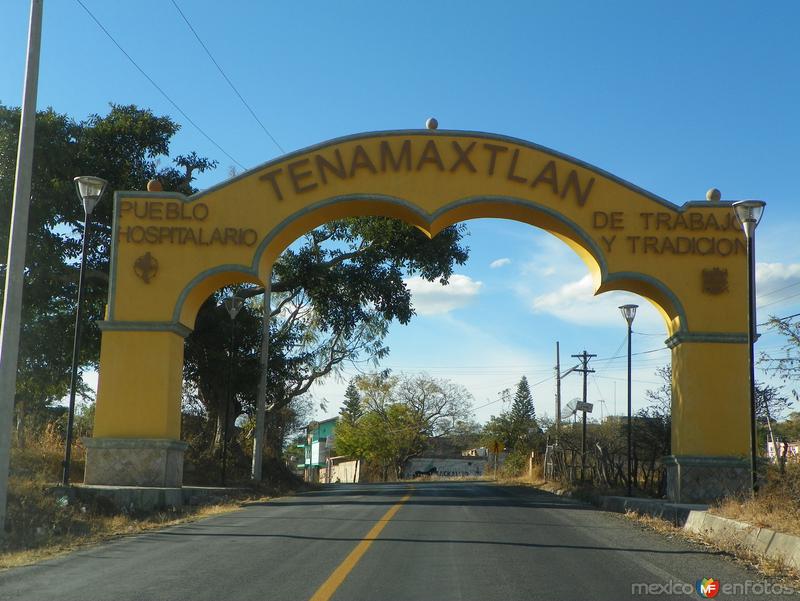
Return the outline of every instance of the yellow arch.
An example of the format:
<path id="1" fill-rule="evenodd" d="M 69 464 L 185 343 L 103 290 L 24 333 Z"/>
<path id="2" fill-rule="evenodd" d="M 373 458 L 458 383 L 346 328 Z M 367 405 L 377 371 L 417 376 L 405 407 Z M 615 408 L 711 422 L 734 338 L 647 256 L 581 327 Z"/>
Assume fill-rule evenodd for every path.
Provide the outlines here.
<path id="1" fill-rule="evenodd" d="M 450 224 L 483 217 L 511 219 L 531 224 L 557 236 L 579 255 L 593 275 L 596 293 L 624 289 L 649 299 L 667 322 L 674 371 L 673 449 L 677 456 L 736 457 L 747 451 L 746 383 L 739 374 L 746 372 L 747 280 L 744 238 L 732 218 L 731 203 L 695 201 L 677 205 L 579 160 L 522 140 L 475 132 L 413 130 L 370 133 L 337 139 L 286 155 L 189 198 L 169 193 L 124 192 L 115 194 L 114 227 L 108 307 L 103 329 L 96 437 L 178 438 L 179 434 L 179 397 L 183 342 L 205 297 L 220 286 L 243 281 L 262 284 L 279 254 L 299 236 L 325 222 L 346 217 L 372 215 L 403 219 L 433 236 Z M 145 383 L 131 377 L 135 372 L 157 374 Z M 143 407 L 140 397 L 145 395 L 149 414 L 143 417 L 133 408 Z"/>

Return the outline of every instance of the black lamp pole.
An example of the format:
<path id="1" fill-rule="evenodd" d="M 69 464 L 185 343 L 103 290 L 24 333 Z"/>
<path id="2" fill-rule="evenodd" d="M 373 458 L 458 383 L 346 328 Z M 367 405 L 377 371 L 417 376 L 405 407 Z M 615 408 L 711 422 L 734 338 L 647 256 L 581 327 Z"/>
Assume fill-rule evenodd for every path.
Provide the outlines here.
<path id="1" fill-rule="evenodd" d="M 749 359 L 750 411 L 751 465 L 751 486 L 754 494 L 758 491 L 757 472 L 757 445 L 756 412 L 755 371 L 754 346 L 756 334 L 755 329 L 755 263 L 754 259 L 755 251 L 754 245 L 755 243 L 754 236 L 748 236 L 747 241 L 748 275 L 748 309 L 749 313 L 748 342 Z"/>
<path id="2" fill-rule="evenodd" d="M 748 338 L 750 393 L 751 485 L 753 495 L 758 491 L 757 468 L 756 398 L 755 389 L 755 372 L 754 345 L 756 337 L 756 308 L 755 259 L 755 231 L 763 213 L 766 202 L 755 200 L 746 200 L 733 203 L 734 211 L 743 228 L 747 240 L 748 280 Z"/>
<path id="3" fill-rule="evenodd" d="M 82 253 L 78 289 L 70 381 L 69 404 L 64 459 L 62 465 L 62 485 L 69 486 L 70 477 L 72 434 L 74 422 L 75 407 L 78 378 L 78 367 L 81 344 L 83 317 L 83 300 L 85 289 L 85 275 L 89 241 L 92 222 L 92 212 L 103 193 L 107 183 L 99 178 L 86 176 L 74 178 L 76 188 L 83 204 L 85 212 L 85 221 L 82 244 Z"/>
<path id="4" fill-rule="evenodd" d="M 632 325 L 638 305 L 628 304 L 619 307 L 628 325 L 628 350 L 627 383 L 628 387 L 627 396 L 627 497 L 632 496 L 633 475 L 632 472 L 632 456 L 633 452 L 632 439 Z"/>

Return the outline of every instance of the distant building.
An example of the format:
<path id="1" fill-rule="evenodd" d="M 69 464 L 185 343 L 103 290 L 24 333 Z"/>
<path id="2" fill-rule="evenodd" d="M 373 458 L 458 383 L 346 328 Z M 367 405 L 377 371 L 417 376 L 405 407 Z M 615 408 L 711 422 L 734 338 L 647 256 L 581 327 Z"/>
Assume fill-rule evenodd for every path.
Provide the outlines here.
<path id="1" fill-rule="evenodd" d="M 304 471 L 304 480 L 317 483 L 320 479 L 320 469 L 326 469 L 327 461 L 331 456 L 334 446 L 335 432 L 338 416 L 319 422 L 311 422 L 306 428 L 306 442 L 297 446 L 304 449 L 304 463 L 297 466 Z"/>
<path id="2" fill-rule="evenodd" d="M 777 463 L 779 458 L 783 457 L 785 450 L 787 461 L 800 462 L 800 441 L 790 442 L 777 442 L 773 445 L 769 440 L 767 443 L 767 453 L 770 461 Z"/>
<path id="3" fill-rule="evenodd" d="M 487 457 L 489 453 L 488 448 L 484 447 L 479 447 L 461 451 L 461 455 L 464 457 Z"/>

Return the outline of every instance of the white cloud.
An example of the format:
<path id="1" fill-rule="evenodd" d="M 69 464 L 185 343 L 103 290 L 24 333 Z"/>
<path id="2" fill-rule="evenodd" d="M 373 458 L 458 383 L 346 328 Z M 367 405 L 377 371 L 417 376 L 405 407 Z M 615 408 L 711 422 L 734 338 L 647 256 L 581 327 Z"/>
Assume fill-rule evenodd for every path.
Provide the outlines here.
<path id="1" fill-rule="evenodd" d="M 773 263 L 757 263 L 756 271 L 757 305 L 777 309 L 780 305 L 795 303 L 800 292 L 800 263 L 787 263 L 775 262 Z"/>
<path id="2" fill-rule="evenodd" d="M 411 291 L 414 306 L 418 315 L 441 315 L 465 306 L 478 295 L 483 285 L 481 281 L 476 281 L 468 276 L 454 273 L 450 278 L 448 285 L 444 286 L 436 282 L 430 282 L 418 277 L 409 278 L 406 283 Z"/>
<path id="3" fill-rule="evenodd" d="M 534 312 L 550 314 L 564 321 L 581 325 L 619 325 L 624 322 L 617 307 L 629 303 L 641 306 L 635 320 L 639 330 L 666 330 L 664 322 L 654 307 L 639 296 L 625 292 L 613 291 L 594 296 L 594 287 L 591 275 L 587 274 L 578 280 L 574 280 L 562 285 L 555 290 L 534 297 L 531 306 Z"/>
<path id="4" fill-rule="evenodd" d="M 490 263 L 490 268 L 494 269 L 502 267 L 511 263 L 512 262 L 510 258 L 505 257 L 501 258 L 495 260 Z"/>

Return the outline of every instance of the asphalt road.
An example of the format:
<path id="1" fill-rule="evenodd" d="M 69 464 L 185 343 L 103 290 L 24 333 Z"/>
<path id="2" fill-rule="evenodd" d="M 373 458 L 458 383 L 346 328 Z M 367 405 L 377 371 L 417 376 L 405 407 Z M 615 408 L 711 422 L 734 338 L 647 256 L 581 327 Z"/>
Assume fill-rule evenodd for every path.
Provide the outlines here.
<path id="1" fill-rule="evenodd" d="M 698 578 L 712 577 L 724 585 L 761 586 L 771 582 L 726 557 L 683 541 L 647 531 L 619 516 L 538 491 L 473 482 L 376 485 L 337 485 L 320 491 L 249 506 L 235 512 L 147 534 L 128 537 L 39 564 L 0 572 L 0 599 L 42 601 L 98 600 L 265 601 L 340 601 L 473 600 L 477 601 L 554 600 L 619 600 L 641 598 L 701 599 L 693 589 Z M 727 595 L 724 589 L 716 599 L 799 598 L 787 595 L 758 595 L 758 588 Z"/>

